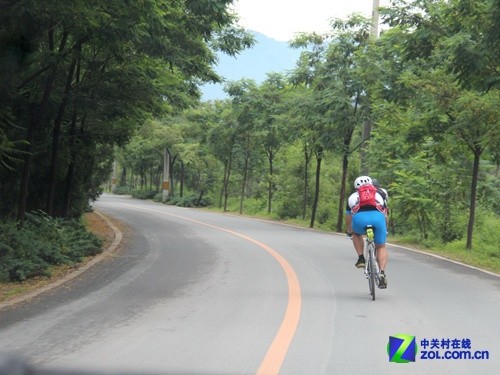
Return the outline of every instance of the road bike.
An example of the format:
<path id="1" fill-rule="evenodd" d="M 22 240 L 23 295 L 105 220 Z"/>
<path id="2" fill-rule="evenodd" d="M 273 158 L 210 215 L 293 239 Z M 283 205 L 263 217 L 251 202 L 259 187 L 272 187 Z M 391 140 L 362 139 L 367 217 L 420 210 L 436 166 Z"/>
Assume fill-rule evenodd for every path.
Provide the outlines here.
<path id="1" fill-rule="evenodd" d="M 365 248 L 364 246 L 365 257 L 366 263 L 364 272 L 368 280 L 369 286 L 370 295 L 372 296 L 372 300 L 375 300 L 375 287 L 379 287 L 380 283 L 380 270 L 376 255 L 376 247 L 374 241 L 374 230 L 373 226 L 369 225 L 366 228 Z"/>

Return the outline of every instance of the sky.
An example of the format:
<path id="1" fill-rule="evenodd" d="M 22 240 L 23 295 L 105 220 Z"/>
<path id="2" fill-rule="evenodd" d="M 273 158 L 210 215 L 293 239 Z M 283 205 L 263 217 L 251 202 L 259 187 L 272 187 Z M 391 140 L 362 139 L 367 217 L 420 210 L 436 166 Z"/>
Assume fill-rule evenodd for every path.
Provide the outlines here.
<path id="1" fill-rule="evenodd" d="M 355 12 L 360 13 L 367 17 L 371 17 L 374 0 L 235 0 L 233 6 L 240 19 L 239 25 L 249 30 L 257 32 L 277 41 L 286 43 L 292 40 L 297 32 L 314 32 L 322 33 L 331 31 L 329 20 L 335 18 L 345 19 L 349 15 Z M 271 52 L 262 51 L 256 52 L 258 46 L 254 46 L 251 50 L 246 50 L 239 54 L 237 65 L 231 58 L 223 56 L 216 71 L 228 80 L 237 80 L 244 77 L 253 79 L 260 83 L 267 71 L 283 71 L 292 69 L 295 64 L 295 58 L 288 61 L 283 61 L 288 55 L 278 50 Z M 207 84 L 202 87 L 202 100 L 222 99 L 227 97 L 222 84 Z M 250 63 L 256 59 L 252 54 L 264 54 L 272 56 L 256 64 Z M 379 0 L 380 6 L 388 5 L 390 0 Z M 275 51 L 278 55 L 277 57 L 273 55 Z M 245 55 L 251 55 L 245 60 Z"/>
<path id="2" fill-rule="evenodd" d="M 240 18 L 240 27 L 259 32 L 275 40 L 287 42 L 293 39 L 295 32 L 316 32 L 321 33 L 329 31 L 329 20 L 333 18 L 345 18 L 354 11 L 370 17 L 372 12 L 373 0 L 235 0 L 234 7 Z M 380 6 L 388 5 L 389 0 L 379 0 Z"/>

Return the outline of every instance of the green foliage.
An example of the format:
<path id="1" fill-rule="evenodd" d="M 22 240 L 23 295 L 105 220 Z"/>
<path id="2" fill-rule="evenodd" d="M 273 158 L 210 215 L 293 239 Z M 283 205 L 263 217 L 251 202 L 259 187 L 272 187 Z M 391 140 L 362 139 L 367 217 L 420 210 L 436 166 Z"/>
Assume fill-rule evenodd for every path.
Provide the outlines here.
<path id="1" fill-rule="evenodd" d="M 50 276 L 50 266 L 64 264 L 72 264 L 80 261 L 85 257 L 95 255 L 102 251 L 102 241 L 87 231 L 81 222 L 77 220 L 70 220 L 54 219 L 41 212 L 27 214 L 27 219 L 23 227 L 19 228 L 14 221 L 4 221 L 0 223 L 0 281 L 22 281 L 35 276 Z"/>
<path id="2" fill-rule="evenodd" d="M 10 170 L 14 170 L 14 166 L 22 160 L 20 157 L 24 154 L 21 148 L 27 144 L 23 141 L 12 141 L 8 139 L 4 131 L 0 127 L 0 168 L 4 168 Z M 5 123 L 9 122 L 4 119 Z M 0 118 L 0 120 L 0 125 L 2 122 Z"/>
<path id="3" fill-rule="evenodd" d="M 127 195 L 131 194 L 131 190 L 126 186 L 117 186 L 113 192 L 113 194 L 120 195 Z"/>
<path id="4" fill-rule="evenodd" d="M 465 238 L 444 244 L 436 238 L 423 241 L 409 235 L 401 236 L 391 239 L 392 242 L 409 244 L 433 253 L 487 270 L 498 273 L 500 272 L 500 251 L 496 234 L 500 231 L 500 217 L 485 209 L 480 209 L 477 216 L 478 225 L 474 235 L 475 246 L 473 251 L 465 250 Z"/>
<path id="5" fill-rule="evenodd" d="M 266 212 L 268 203 L 265 197 L 247 197 L 244 202 L 243 209 L 244 213 L 248 215 L 260 215 L 265 212 Z"/>
<path id="6" fill-rule="evenodd" d="M 497 167 L 488 161 L 484 160 L 481 165 L 483 172 L 481 176 L 481 183 L 478 189 L 478 199 L 480 203 L 483 208 L 493 212 L 496 216 L 500 216 L 500 180 L 498 177 L 498 172 Z"/>
<path id="7" fill-rule="evenodd" d="M 195 195 L 189 195 L 191 196 L 183 197 L 171 197 L 165 201 L 166 204 L 173 205 L 181 207 L 206 207 L 210 205 L 210 201 L 208 197 L 203 197 L 200 201 L 200 197 Z"/>
<path id="8" fill-rule="evenodd" d="M 110 174 L 113 155 L 109 150 L 116 145 L 124 146 L 134 135 L 139 125 L 156 116 L 175 113 L 196 103 L 200 97 L 199 84 L 222 80 L 213 69 L 216 59 L 214 49 L 234 55 L 253 44 L 252 36 L 236 24 L 236 16 L 229 7 L 231 2 L 226 0 L 202 1 L 180 1 L 160 0 L 127 2 L 125 7 L 122 1 L 92 1 L 67 2 L 47 1 L 14 1 L 4 5 L 0 14 L 0 165 L 0 216 L 17 215 L 21 223 L 27 211 L 41 209 L 56 217 L 79 217 L 89 202 L 100 193 L 99 188 Z M 139 145 L 153 153 L 158 147 L 173 146 L 174 130 L 154 125 L 145 137 L 149 142 Z M 134 161 L 134 167 L 150 167 L 150 160 Z"/>
<path id="9" fill-rule="evenodd" d="M 289 199 L 289 200 L 284 201 L 279 204 L 277 210 L 277 217 L 280 219 L 284 219 L 297 218 L 301 213 L 300 205 L 300 201 L 298 199 L 295 201 Z"/>
<path id="10" fill-rule="evenodd" d="M 131 192 L 132 197 L 138 199 L 152 199 L 156 196 L 157 192 L 158 191 L 154 191 L 145 189 L 136 189 Z"/>

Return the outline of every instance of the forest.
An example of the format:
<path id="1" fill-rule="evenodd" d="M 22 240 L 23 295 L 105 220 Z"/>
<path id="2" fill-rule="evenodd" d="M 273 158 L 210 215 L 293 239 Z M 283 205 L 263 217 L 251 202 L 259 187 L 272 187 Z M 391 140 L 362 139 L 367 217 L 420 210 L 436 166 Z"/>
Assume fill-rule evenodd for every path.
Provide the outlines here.
<path id="1" fill-rule="evenodd" d="M 0 218 L 11 234 L 0 234 L 0 258 L 13 260 L 17 255 L 13 233 L 25 231 L 29 217 L 60 222 L 78 220 L 104 190 L 186 206 L 198 206 L 289 221 L 343 233 L 346 198 L 353 191 L 352 182 L 361 173 L 378 179 L 389 192 L 390 236 L 424 247 L 446 248 L 482 258 L 481 265 L 500 264 L 500 249 L 494 237 L 500 228 L 500 128 L 498 124 L 500 109 L 499 42 L 500 8 L 498 0 L 393 0 L 390 6 L 380 9 L 381 35 L 373 34 L 373 21 L 357 14 L 331 21 L 331 30 L 328 34 L 300 33 L 289 45 L 302 53 L 290 72 L 270 72 L 262 84 L 247 79 L 225 82 L 226 100 L 200 102 L 200 84 L 224 80 L 214 72 L 218 52 L 234 55 L 255 43 L 251 35 L 237 24 L 237 15 L 231 12 L 231 0 L 57 1 L 9 0 L 0 2 Z"/>

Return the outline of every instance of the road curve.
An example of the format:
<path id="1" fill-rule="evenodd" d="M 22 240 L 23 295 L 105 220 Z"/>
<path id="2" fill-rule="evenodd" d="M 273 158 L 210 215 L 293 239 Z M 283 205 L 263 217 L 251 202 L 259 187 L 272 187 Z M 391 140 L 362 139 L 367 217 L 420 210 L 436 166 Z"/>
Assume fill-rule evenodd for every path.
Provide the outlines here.
<path id="1" fill-rule="evenodd" d="M 421 373 L 460 374 L 496 374 L 500 365 L 500 326 L 497 322 L 500 309 L 500 277 L 430 256 L 389 246 L 388 289 L 378 291 L 376 301 L 371 301 L 362 271 L 354 268 L 354 252 L 351 242 L 343 236 L 242 217 L 181 208 L 113 196 L 104 196 L 94 205 L 96 209 L 129 225 L 134 233 L 125 240 L 122 252 L 106 259 L 62 286 L 26 302 L 0 311 L 0 352 L 21 355 L 40 368 L 80 369 L 126 373 L 192 374 L 351 374 L 371 372 L 377 374 Z M 390 363 L 387 353 L 388 338 L 399 334 L 415 335 L 418 348 L 415 363 Z M 483 353 L 482 359 L 457 359 L 468 356 L 466 352 Z M 455 359 L 436 359 L 447 354 Z"/>

